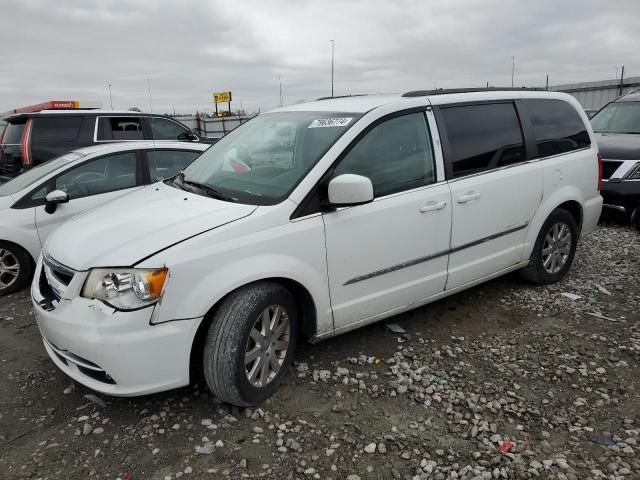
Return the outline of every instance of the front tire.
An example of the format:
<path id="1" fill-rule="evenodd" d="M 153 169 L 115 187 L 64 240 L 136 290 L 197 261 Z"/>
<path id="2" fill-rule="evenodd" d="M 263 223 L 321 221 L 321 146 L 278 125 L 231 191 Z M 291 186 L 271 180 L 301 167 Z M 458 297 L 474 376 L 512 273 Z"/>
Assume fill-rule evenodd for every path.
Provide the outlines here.
<path id="1" fill-rule="evenodd" d="M 561 280 L 567 273 L 574 259 L 578 237 L 578 228 L 574 217 L 566 210 L 559 208 L 551 213 L 541 228 L 531 255 L 529 265 L 521 271 L 521 275 L 525 280 L 539 285 L 552 284 Z"/>
<path id="2" fill-rule="evenodd" d="M 222 303 L 215 313 L 207 335 L 203 357 L 205 378 L 210 389 L 216 397 L 228 403 L 243 407 L 258 405 L 267 399 L 277 390 L 293 360 L 297 343 L 298 329 L 298 313 L 295 300 L 287 289 L 278 284 L 269 282 L 261 282 L 243 288 L 229 295 Z"/>
<path id="3" fill-rule="evenodd" d="M 12 293 L 25 287 L 31 279 L 33 272 L 33 265 L 29 254 L 23 249 L 17 245 L 9 242 L 0 241 L 0 296 Z"/>

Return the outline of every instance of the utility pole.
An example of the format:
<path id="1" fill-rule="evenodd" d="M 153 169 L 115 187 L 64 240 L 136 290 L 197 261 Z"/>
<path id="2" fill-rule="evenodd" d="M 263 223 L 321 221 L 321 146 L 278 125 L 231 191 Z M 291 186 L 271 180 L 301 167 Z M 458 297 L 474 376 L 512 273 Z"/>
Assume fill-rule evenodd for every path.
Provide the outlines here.
<path id="1" fill-rule="evenodd" d="M 279 107 L 282 107 L 283 105 L 283 98 L 282 85 L 282 81 L 281 83 L 282 76 L 278 76 L 279 84 Z"/>
<path id="2" fill-rule="evenodd" d="M 515 56 L 512 56 L 512 64 L 511 83 L 511 87 L 514 88 L 514 82 L 515 64 Z"/>
<path id="3" fill-rule="evenodd" d="M 334 95 L 334 47 L 335 43 L 333 39 L 331 41 L 330 39 L 331 45 L 331 96 L 333 99 Z"/>
<path id="4" fill-rule="evenodd" d="M 546 83 L 545 90 L 548 90 L 549 84 L 549 76 L 547 73 L 546 78 Z"/>
<path id="5" fill-rule="evenodd" d="M 108 83 L 109 92 L 110 102 L 111 110 L 113 110 L 112 92 L 111 87 L 113 85 L 109 84 Z"/>
<path id="6" fill-rule="evenodd" d="M 620 81 L 619 90 L 619 94 L 621 97 L 623 93 L 624 81 L 624 65 L 621 66 Z"/>

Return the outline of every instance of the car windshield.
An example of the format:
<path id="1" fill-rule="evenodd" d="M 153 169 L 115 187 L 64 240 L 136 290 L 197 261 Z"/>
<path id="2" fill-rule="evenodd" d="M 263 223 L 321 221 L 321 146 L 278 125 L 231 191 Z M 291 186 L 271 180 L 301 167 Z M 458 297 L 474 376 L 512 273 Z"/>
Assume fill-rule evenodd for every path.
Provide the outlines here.
<path id="1" fill-rule="evenodd" d="M 307 112 L 296 111 L 262 114 L 237 128 L 207 150 L 184 170 L 172 183 L 176 187 L 189 189 L 226 200 L 257 205 L 270 205 L 282 201 L 333 144 L 354 124 L 361 114 L 338 112 Z"/>
<path id="2" fill-rule="evenodd" d="M 41 165 L 28 170 L 11 180 L 5 183 L 0 185 L 0 197 L 11 195 L 15 194 L 28 187 L 57 169 L 87 155 L 75 152 L 70 152 L 62 156 Z"/>
<path id="3" fill-rule="evenodd" d="M 640 102 L 616 102 L 608 105 L 590 120 L 594 131 L 598 133 L 627 133 L 640 134 Z"/>

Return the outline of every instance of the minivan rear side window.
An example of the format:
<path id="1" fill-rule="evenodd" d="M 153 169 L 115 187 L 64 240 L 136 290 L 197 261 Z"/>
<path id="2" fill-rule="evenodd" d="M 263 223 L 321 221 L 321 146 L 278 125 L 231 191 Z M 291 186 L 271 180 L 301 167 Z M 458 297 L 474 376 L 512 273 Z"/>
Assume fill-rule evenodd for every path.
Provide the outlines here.
<path id="1" fill-rule="evenodd" d="M 79 116 L 61 116 L 59 117 L 38 117 L 34 118 L 33 130 L 31 134 L 31 139 L 33 143 L 65 142 L 74 142 L 78 137 L 82 123 L 83 118 Z"/>
<path id="2" fill-rule="evenodd" d="M 144 139 L 141 118 L 132 116 L 130 117 L 99 117 L 97 129 L 97 141 L 139 140 Z"/>
<path id="3" fill-rule="evenodd" d="M 532 124 L 537 147 L 537 158 L 555 155 L 590 147 L 591 141 L 588 132 L 584 123 L 576 110 L 568 103 L 562 100 L 554 99 L 528 99 L 524 101 Z"/>
<path id="4" fill-rule="evenodd" d="M 526 155 L 520 123 L 513 103 L 503 103 L 477 104 L 458 106 L 451 106 L 441 107 L 441 114 L 448 138 L 449 148 L 447 159 L 451 166 L 451 172 L 454 178 L 466 176 L 525 161 Z"/>

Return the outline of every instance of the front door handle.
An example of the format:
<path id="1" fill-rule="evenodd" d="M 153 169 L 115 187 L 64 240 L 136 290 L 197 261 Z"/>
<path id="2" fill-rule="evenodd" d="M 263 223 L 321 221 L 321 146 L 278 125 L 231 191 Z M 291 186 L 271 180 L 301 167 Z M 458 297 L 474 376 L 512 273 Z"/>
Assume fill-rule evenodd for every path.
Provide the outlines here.
<path id="1" fill-rule="evenodd" d="M 478 199 L 482 195 L 478 192 L 474 191 L 471 191 L 458 197 L 457 200 L 458 203 L 465 203 Z"/>
<path id="2" fill-rule="evenodd" d="M 421 213 L 424 213 L 443 209 L 446 207 L 447 203 L 446 201 L 431 201 L 433 202 L 429 202 L 419 209 Z"/>

